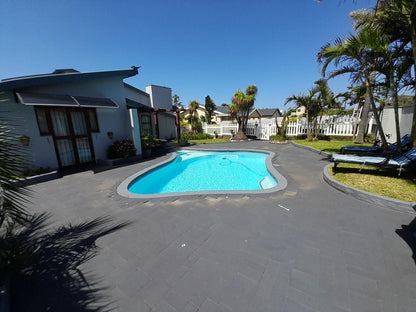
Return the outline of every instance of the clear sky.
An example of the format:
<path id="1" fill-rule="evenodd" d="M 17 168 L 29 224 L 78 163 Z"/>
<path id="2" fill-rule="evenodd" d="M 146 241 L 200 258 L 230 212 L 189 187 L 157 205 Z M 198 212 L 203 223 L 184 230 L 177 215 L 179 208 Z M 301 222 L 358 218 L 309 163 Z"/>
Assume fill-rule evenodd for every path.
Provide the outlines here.
<path id="1" fill-rule="evenodd" d="M 337 37 L 342 37 L 353 30 L 348 12 L 362 8 L 371 8 L 376 0 L 326 0 L 321 3 L 310 0 L 149 0 L 113 0 L 0 0 L 0 79 L 36 74 L 49 73 L 58 68 L 72 68 L 84 72 L 126 69 L 133 65 L 140 66 L 139 75 L 124 81 L 142 90 L 150 83 L 172 88 L 172 94 L 178 94 L 186 107 L 191 100 L 196 100 L 203 104 L 206 95 L 210 95 L 216 104 L 230 103 L 232 94 L 239 89 L 243 90 L 253 82 L 258 86 L 258 93 L 255 107 L 260 108 L 282 108 L 286 98 L 293 94 L 305 93 L 320 76 L 320 69 L 315 57 L 319 48 Z M 345 91 L 348 84 L 347 78 L 337 78 L 329 83 L 334 92 Z"/>

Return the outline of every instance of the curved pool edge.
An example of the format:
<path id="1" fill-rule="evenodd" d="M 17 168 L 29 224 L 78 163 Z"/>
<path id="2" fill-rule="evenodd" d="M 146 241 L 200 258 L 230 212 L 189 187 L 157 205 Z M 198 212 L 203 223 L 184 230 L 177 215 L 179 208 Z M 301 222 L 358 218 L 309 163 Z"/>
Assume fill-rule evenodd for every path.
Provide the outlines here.
<path id="1" fill-rule="evenodd" d="M 167 159 L 140 171 L 126 178 L 117 188 L 117 193 L 123 197 L 141 199 L 153 199 L 171 197 L 189 196 L 214 195 L 257 195 L 274 193 L 283 190 L 287 187 L 287 179 L 277 171 L 273 165 L 273 159 L 276 154 L 271 151 L 248 149 L 225 149 L 223 150 L 217 149 L 185 148 L 178 151 L 199 151 L 222 152 L 247 152 L 268 154 L 266 161 L 266 168 L 277 181 L 277 185 L 271 188 L 262 190 L 231 190 L 201 191 L 181 192 L 154 194 L 139 194 L 128 191 L 128 187 L 131 182 L 139 176 L 148 172 L 158 167 L 162 166 L 175 160 L 177 156 L 177 152 L 173 152 L 171 156 Z"/>

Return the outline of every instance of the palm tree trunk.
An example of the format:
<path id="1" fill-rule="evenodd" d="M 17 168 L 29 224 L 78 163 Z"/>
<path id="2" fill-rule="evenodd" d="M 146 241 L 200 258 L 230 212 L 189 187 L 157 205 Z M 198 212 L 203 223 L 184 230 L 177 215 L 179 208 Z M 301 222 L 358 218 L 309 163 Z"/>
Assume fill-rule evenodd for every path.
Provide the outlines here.
<path id="1" fill-rule="evenodd" d="M 364 141 L 364 139 L 368 122 L 368 116 L 370 111 L 371 105 L 370 101 L 371 103 L 369 92 L 368 90 L 365 96 L 365 100 L 362 111 L 361 115 L 361 119 L 359 125 L 358 132 L 356 137 L 355 142 L 356 143 L 362 144 Z"/>
<path id="2" fill-rule="evenodd" d="M 370 79 L 372 78 L 367 78 L 367 93 L 369 94 L 371 105 L 375 119 L 376 119 L 376 123 L 378 127 L 380 136 L 381 137 L 383 149 L 385 149 L 386 150 L 388 146 L 383 129 L 381 123 L 378 111 L 377 112 L 377 108 L 375 104 L 374 98 L 370 85 Z"/>
<path id="3" fill-rule="evenodd" d="M 356 138 L 356 132 L 358 124 L 359 112 L 358 112 L 360 109 L 360 105 L 358 105 L 357 112 L 356 111 L 356 116 L 354 125 L 353 134 L 353 139 L 352 141 L 354 142 Z"/>
<path id="4" fill-rule="evenodd" d="M 395 123 L 396 136 L 397 150 L 400 153 L 402 153 L 401 139 L 400 128 L 400 123 L 398 113 L 398 96 L 397 91 L 395 87 L 394 80 L 394 74 L 391 70 L 390 75 L 389 82 L 391 95 L 393 98 L 394 113 Z"/>

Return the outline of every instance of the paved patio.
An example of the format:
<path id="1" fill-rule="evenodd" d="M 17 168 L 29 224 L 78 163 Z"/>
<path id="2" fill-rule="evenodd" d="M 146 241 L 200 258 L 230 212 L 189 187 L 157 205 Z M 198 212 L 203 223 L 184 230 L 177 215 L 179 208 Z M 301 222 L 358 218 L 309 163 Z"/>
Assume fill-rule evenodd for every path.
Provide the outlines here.
<path id="1" fill-rule="evenodd" d="M 235 195 L 178 197 L 153 200 L 128 199 L 117 195 L 116 188 L 128 176 L 169 156 L 100 172 L 86 171 L 32 186 L 34 193 L 33 206 L 36 211 L 52 213 L 51 221 L 56 225 L 77 222 L 103 216 L 111 216 L 116 222 L 133 221 L 130 225 L 97 239 L 98 254 L 81 266 L 82 271 L 95 278 L 90 287 L 108 286 L 99 292 L 115 311 L 179 311 L 183 312 L 234 311 L 286 311 L 290 312 L 311 311 L 333 312 L 360 311 L 414 311 L 416 304 L 416 267 L 411 247 L 395 231 L 416 221 L 414 213 L 396 211 L 361 201 L 332 188 L 322 180 L 322 170 L 328 162 L 318 154 L 290 145 L 280 145 L 256 141 L 248 143 L 235 143 L 200 146 L 204 148 L 235 149 L 242 148 L 273 150 L 277 155 L 273 162 L 288 181 L 288 188 L 275 194 L 256 196 Z M 26 307 L 34 304 L 26 294 L 23 301 Z M 78 311 L 91 311 L 87 308 Z"/>

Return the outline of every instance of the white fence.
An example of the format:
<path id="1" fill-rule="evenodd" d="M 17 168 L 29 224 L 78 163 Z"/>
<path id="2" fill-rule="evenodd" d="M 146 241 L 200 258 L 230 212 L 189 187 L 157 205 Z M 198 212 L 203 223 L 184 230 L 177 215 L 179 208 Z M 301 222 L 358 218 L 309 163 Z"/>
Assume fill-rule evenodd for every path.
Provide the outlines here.
<path id="1" fill-rule="evenodd" d="M 354 131 L 354 126 L 357 121 L 355 116 L 323 116 L 322 120 L 317 122 L 316 127 L 313 129 L 313 125 L 309 125 L 313 134 L 319 129 L 319 133 L 322 135 L 333 136 L 352 136 Z M 270 119 L 271 120 L 251 121 L 248 122 L 246 134 L 251 136 L 255 136 L 259 139 L 265 140 L 269 140 L 269 137 L 276 134 L 277 129 L 276 124 L 276 120 Z M 204 124 L 203 128 L 203 132 L 213 135 L 232 135 L 237 133 L 238 129 L 238 124 L 235 122 L 225 121 L 218 125 L 208 125 Z M 306 135 L 307 131 L 307 122 L 305 118 L 298 118 L 297 121 L 287 123 L 286 135 L 289 136 Z M 374 123 L 374 119 L 370 116 L 369 121 L 369 132 L 371 132 L 372 126 Z M 279 126 L 281 126 L 282 119 L 281 117 L 276 119 Z"/>

